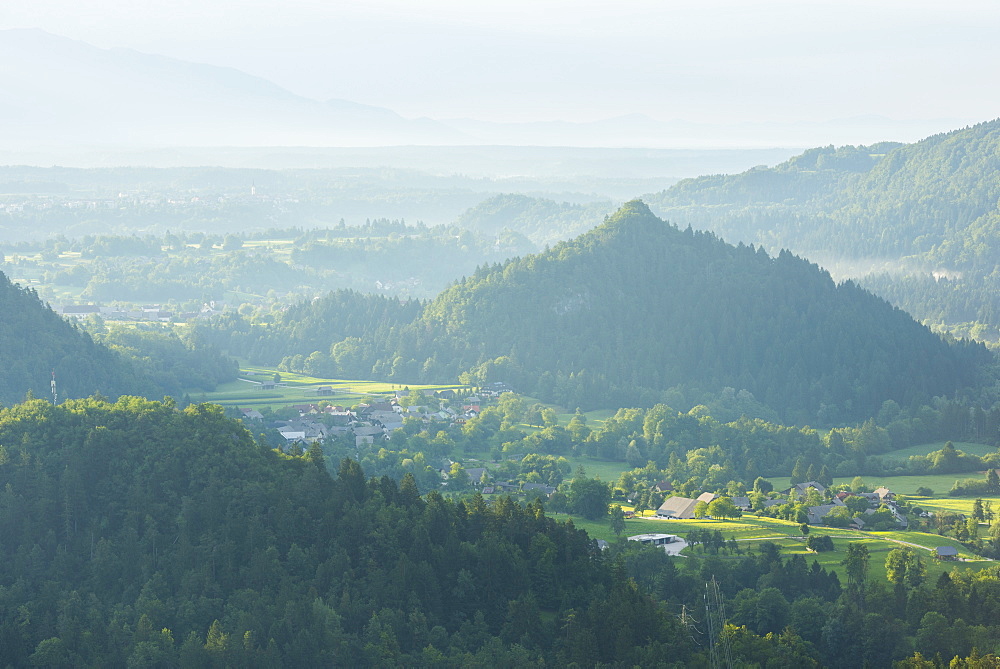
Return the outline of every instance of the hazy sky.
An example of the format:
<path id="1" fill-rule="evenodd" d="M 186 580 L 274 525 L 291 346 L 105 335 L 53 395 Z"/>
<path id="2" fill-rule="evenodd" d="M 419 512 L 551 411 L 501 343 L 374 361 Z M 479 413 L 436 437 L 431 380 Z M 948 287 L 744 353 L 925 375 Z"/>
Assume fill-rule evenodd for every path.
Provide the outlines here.
<path id="1" fill-rule="evenodd" d="M 1000 3 L 994 1 L 764 0 L 620 0 L 616 2 L 521 0 L 458 2 L 443 0 L 373 0 L 345 2 L 315 0 L 113 0 L 0 0 L 0 28 L 34 27 L 104 47 L 121 47 L 236 68 L 267 78 L 299 94 L 320 99 L 335 97 L 387 107 L 407 116 L 468 117 L 490 120 L 591 120 L 638 112 L 662 120 L 680 118 L 697 121 L 819 120 L 879 114 L 896 119 L 945 119 L 972 122 L 1000 117 L 1000 90 L 993 79 L 1000 68 Z"/>

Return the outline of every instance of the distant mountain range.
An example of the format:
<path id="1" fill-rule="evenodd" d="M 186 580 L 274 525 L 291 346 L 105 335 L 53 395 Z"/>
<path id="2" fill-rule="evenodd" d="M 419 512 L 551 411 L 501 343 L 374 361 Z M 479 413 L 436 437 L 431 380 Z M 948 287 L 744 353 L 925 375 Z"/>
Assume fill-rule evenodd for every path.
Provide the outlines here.
<path id="1" fill-rule="evenodd" d="M 37 30 L 0 30 L 0 59 L 20 66 L 0 70 L 0 121 L 4 126 L 3 143 L 18 146 L 61 143 L 159 146 L 166 145 L 193 146 L 334 145 L 363 146 L 389 139 L 392 143 L 461 143 L 462 135 L 447 126 L 425 119 L 407 120 L 391 111 L 342 100 L 314 101 L 294 94 L 266 80 L 234 69 L 199 64 L 122 49 L 104 49 Z"/>
<path id="2" fill-rule="evenodd" d="M 732 243 L 761 244 L 774 252 L 784 247 L 819 263 L 839 277 L 864 277 L 863 284 L 922 321 L 945 327 L 958 337 L 971 336 L 990 342 L 1000 341 L 1000 270 L 1000 119 L 930 136 L 912 144 L 884 142 L 869 146 L 822 147 L 809 150 L 771 168 L 756 168 L 732 175 L 713 175 L 684 180 L 664 191 L 643 198 L 657 214 L 681 226 L 708 229 Z"/>
<path id="3" fill-rule="evenodd" d="M 867 117 L 815 123 L 709 124 L 678 120 L 663 122 L 638 114 L 586 123 L 561 122 L 499 123 L 467 119 L 406 119 L 390 110 L 339 99 L 319 101 L 296 95 L 269 81 L 234 69 L 195 63 L 123 49 L 104 49 L 35 29 L 0 30 L 0 60 L 18 65 L 0 69 L 0 150 L 63 145 L 164 147 L 169 146 L 280 146 L 505 145 L 684 148 L 806 146 L 820 142 L 855 143 L 903 135 L 905 139 L 925 135 L 958 123 L 949 121 L 893 121 L 885 118 Z"/>
<path id="4" fill-rule="evenodd" d="M 731 242 L 758 243 L 771 248 L 788 248 L 816 260 L 830 258 L 907 260 L 925 267 L 993 272 L 1000 248 L 1000 119 L 931 136 L 911 144 L 884 142 L 869 146 L 822 147 L 811 149 L 772 168 L 755 168 L 735 175 L 713 175 L 684 180 L 662 192 L 643 197 L 654 211 L 678 224 L 710 229 Z"/>

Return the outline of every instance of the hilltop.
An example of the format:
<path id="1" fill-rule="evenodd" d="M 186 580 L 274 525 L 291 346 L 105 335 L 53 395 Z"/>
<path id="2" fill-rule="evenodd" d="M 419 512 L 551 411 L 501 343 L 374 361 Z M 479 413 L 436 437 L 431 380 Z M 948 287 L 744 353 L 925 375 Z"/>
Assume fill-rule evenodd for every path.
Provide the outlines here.
<path id="1" fill-rule="evenodd" d="M 712 234 L 680 229 L 657 218 L 641 201 L 632 201 L 592 231 L 542 253 L 483 268 L 444 292 L 412 323 L 395 331 L 385 352 L 373 351 L 373 370 L 393 377 L 450 378 L 459 375 L 471 382 L 503 380 L 526 392 L 570 406 L 667 402 L 671 404 L 697 403 L 702 394 L 728 387 L 747 390 L 787 420 L 831 422 L 858 419 L 872 414 L 886 398 L 908 405 L 938 394 L 950 395 L 974 383 L 977 367 L 990 358 L 982 347 L 965 344 L 948 345 L 904 313 L 850 282 L 836 284 L 828 273 L 784 250 L 774 258 L 758 247 L 727 244 Z"/>
<path id="2" fill-rule="evenodd" d="M 994 297 L 1000 285 L 996 267 L 1000 244 L 1000 119 L 932 136 L 913 144 L 883 143 L 867 146 L 830 146 L 812 149 L 771 168 L 758 167 L 735 175 L 713 175 L 684 180 L 666 190 L 645 197 L 652 210 L 678 224 L 709 230 L 731 242 L 761 244 L 770 250 L 786 247 L 844 276 L 865 277 L 864 284 L 921 319 L 944 324 L 957 333 L 969 331 L 954 326 L 975 321 L 993 332 L 1000 323 Z"/>

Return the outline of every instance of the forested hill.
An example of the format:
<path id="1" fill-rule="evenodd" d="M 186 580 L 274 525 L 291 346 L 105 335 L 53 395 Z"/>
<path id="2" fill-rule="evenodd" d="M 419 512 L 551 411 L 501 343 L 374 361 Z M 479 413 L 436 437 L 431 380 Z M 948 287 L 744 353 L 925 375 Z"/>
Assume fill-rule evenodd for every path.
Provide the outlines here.
<path id="1" fill-rule="evenodd" d="M 897 259 L 913 255 L 937 267 L 992 270 L 1000 251 L 1000 119 L 902 145 L 889 142 L 866 147 L 815 148 L 770 169 L 756 168 L 737 175 L 717 175 L 684 180 L 667 190 L 646 198 L 653 210 L 677 223 L 712 230 L 727 240 L 789 248 L 808 256 Z"/>
<path id="2" fill-rule="evenodd" d="M 447 501 L 435 492 L 422 499 L 410 474 L 398 484 L 389 478 L 366 480 L 359 465 L 345 459 L 333 481 L 317 444 L 302 457 L 285 456 L 257 444 L 240 423 L 225 418 L 219 406 L 193 405 L 180 412 L 165 404 L 124 397 L 113 405 L 98 399 L 75 400 L 56 406 L 37 399 L 0 412 L 0 661 L 3 666 L 100 667 L 553 666 L 685 666 L 697 652 L 679 618 L 638 590 L 618 564 L 613 570 L 584 532 L 546 517 L 539 503 L 523 507 L 506 498 L 489 505 L 478 495 L 464 502 Z M 673 594 L 700 595 L 704 579 L 670 580 L 676 570 L 664 568 L 663 584 Z M 658 550 L 646 557 L 666 560 Z"/>
<path id="3" fill-rule="evenodd" d="M 543 253 L 486 268 L 451 288 L 426 307 L 418 320 L 400 330 L 394 350 L 374 365 L 406 377 L 450 378 L 470 370 L 471 381 L 505 380 L 523 392 L 570 406 L 631 405 L 662 400 L 676 404 L 678 392 L 690 401 L 703 392 L 729 387 L 748 390 L 788 421 L 831 423 L 870 417 L 887 398 L 906 405 L 939 394 L 950 395 L 974 383 L 978 366 L 991 358 L 982 346 L 967 344 L 948 345 L 904 313 L 849 282 L 837 286 L 825 271 L 785 251 L 773 258 L 758 248 L 728 245 L 710 233 L 681 230 L 655 217 L 642 202 L 632 201 L 592 231 Z"/>
<path id="4" fill-rule="evenodd" d="M 277 364 L 284 359 L 290 369 L 323 376 L 341 374 L 352 378 L 372 375 L 371 348 L 377 344 L 393 339 L 395 329 L 414 321 L 424 306 L 419 300 L 403 300 L 376 294 L 365 294 L 350 290 L 339 290 L 308 302 L 303 302 L 284 310 L 260 313 L 250 317 L 230 311 L 210 323 L 195 325 L 195 333 L 202 341 L 216 345 L 234 355 L 265 364 Z M 331 341 L 338 344 L 331 349 Z"/>
<path id="5" fill-rule="evenodd" d="M 87 396 L 97 391 L 110 396 L 149 390 L 137 377 L 133 367 L 110 350 L 94 342 L 91 337 L 67 322 L 41 302 L 32 290 L 17 287 L 0 271 L 0 382 L 0 404 L 12 404 L 22 400 L 29 391 L 38 397 L 50 397 L 51 372 L 56 371 L 58 388 L 61 398 Z"/>

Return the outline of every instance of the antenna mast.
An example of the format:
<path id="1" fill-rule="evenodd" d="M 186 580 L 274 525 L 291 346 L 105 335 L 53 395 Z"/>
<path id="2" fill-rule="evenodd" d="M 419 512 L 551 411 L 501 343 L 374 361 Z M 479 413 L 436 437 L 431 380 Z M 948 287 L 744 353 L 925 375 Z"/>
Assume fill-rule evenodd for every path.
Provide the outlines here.
<path id="1" fill-rule="evenodd" d="M 51 375 L 51 382 L 50 382 L 52 398 L 53 405 L 57 405 L 58 401 L 57 387 L 56 383 L 56 379 L 54 370 L 52 370 Z"/>
<path id="2" fill-rule="evenodd" d="M 720 669 L 724 667 L 732 669 L 733 665 L 732 652 L 729 639 L 724 630 L 726 618 L 723 599 L 714 575 L 712 581 L 706 583 L 706 592 L 705 596 L 706 608 L 706 617 L 709 645 L 709 656 L 710 664 L 713 669 Z"/>

